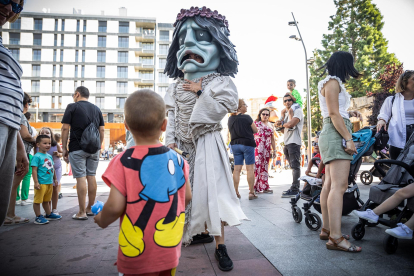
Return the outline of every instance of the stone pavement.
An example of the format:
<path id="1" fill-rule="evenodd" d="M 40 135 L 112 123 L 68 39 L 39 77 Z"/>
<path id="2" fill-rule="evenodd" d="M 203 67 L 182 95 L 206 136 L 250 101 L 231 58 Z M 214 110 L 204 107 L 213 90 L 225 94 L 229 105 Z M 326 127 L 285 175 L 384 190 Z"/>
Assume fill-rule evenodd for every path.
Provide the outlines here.
<path id="1" fill-rule="evenodd" d="M 183 248 L 177 275 L 321 275 L 414 275 L 414 241 L 400 241 L 398 251 L 393 255 L 386 254 L 382 246 L 385 227 L 381 226 L 367 228 L 365 238 L 360 241 L 351 241 L 363 248 L 363 253 L 355 254 L 327 250 L 323 241 L 319 240 L 318 233 L 308 229 L 303 221 L 299 224 L 293 221 L 289 200 L 280 197 L 282 191 L 288 189 L 291 178 L 291 170 L 273 174 L 274 178 L 269 180 L 275 194 L 260 194 L 257 200 L 249 201 L 246 177 L 241 177 L 240 192 L 242 196 L 241 205 L 250 220 L 237 227 L 226 227 L 225 236 L 229 254 L 234 262 L 234 271 L 222 273 L 218 268 L 214 256 L 214 243 L 197 245 Z M 87 221 L 76 221 L 70 218 L 77 210 L 77 197 L 73 188 L 74 180 L 69 177 L 63 177 L 63 187 L 64 197 L 60 200 L 58 209 L 63 217 L 61 221 L 52 221 L 47 225 L 41 226 L 31 223 L 19 226 L 0 228 L 0 275 L 118 275 L 114 264 L 117 252 L 118 221 L 103 230 L 97 227 L 91 218 Z M 17 215 L 28 217 L 33 223 L 34 217 L 32 206 L 17 206 Z M 354 215 L 343 217 L 343 232 L 349 234 L 357 219 Z M 110 189 L 102 182 L 98 182 L 98 198 L 105 202 Z M 359 184 L 363 200 L 367 199 L 370 186 Z M 108 164 L 107 161 L 99 163 L 98 180 Z M 369 169 L 371 165 L 364 165 L 362 169 Z M 29 196 L 33 198 L 33 187 Z M 302 201 L 297 206 L 302 207 Z"/>

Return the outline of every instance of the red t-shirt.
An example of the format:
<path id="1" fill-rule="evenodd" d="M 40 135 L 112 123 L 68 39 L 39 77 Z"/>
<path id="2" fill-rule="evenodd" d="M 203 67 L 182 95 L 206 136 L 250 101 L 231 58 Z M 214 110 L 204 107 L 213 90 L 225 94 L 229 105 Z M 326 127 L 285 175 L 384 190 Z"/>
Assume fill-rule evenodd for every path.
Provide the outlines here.
<path id="1" fill-rule="evenodd" d="M 189 170 L 187 162 L 179 155 L 161 144 L 147 146 L 135 146 L 117 155 L 110 163 L 102 178 L 109 187 L 112 183 L 126 198 L 127 202 L 125 214 L 120 218 L 119 248 L 117 261 L 118 271 L 125 274 L 143 274 L 162 271 L 177 267 L 181 253 L 181 242 L 185 218 L 185 183 L 188 178 Z"/>
<path id="2" fill-rule="evenodd" d="M 313 157 L 315 158 L 319 158 L 321 160 L 321 161 L 317 161 L 316 162 L 316 163 L 319 168 L 320 162 L 323 160 L 322 159 L 320 153 L 318 153 Z M 321 173 L 321 174 L 325 174 L 325 169 L 324 167 Z"/>
<path id="3" fill-rule="evenodd" d="M 282 154 L 282 153 L 278 151 L 277 154 L 277 160 L 281 160 Z"/>

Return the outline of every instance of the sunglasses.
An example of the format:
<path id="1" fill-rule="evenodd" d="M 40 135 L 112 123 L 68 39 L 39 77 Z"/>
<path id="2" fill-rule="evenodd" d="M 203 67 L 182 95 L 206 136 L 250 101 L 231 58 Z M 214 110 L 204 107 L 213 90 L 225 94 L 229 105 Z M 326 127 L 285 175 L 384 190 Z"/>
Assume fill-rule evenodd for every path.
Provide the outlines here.
<path id="1" fill-rule="evenodd" d="M 284 102 L 292 102 L 294 100 L 290 99 L 286 99 L 288 100 L 284 100 Z"/>
<path id="2" fill-rule="evenodd" d="M 6 5 L 11 4 L 12 8 L 12 11 L 16 14 L 20 13 L 23 9 L 23 7 L 19 4 L 16 3 L 11 0 L 0 0 L 0 4 Z"/>
<path id="3" fill-rule="evenodd" d="M 414 70 L 407 70 L 402 74 L 402 78 L 404 78 L 407 72 L 408 73 L 414 73 Z"/>
<path id="4" fill-rule="evenodd" d="M 264 113 L 260 114 L 263 116 L 270 116 L 270 114 Z"/>
<path id="5" fill-rule="evenodd" d="M 317 142 L 313 142 L 312 145 L 313 146 L 318 146 L 318 143 Z"/>

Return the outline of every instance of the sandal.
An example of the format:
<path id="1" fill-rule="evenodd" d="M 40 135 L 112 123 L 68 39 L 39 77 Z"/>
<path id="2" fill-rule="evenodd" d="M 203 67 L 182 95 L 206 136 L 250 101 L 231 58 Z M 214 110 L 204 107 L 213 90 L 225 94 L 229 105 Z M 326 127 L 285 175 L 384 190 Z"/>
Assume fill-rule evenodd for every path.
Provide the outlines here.
<path id="1" fill-rule="evenodd" d="M 335 250 L 349 252 L 354 253 L 358 253 L 362 251 L 362 247 L 358 247 L 352 244 L 347 248 L 344 248 L 338 245 L 346 238 L 342 237 L 338 238 L 339 239 L 334 239 L 330 237 L 329 236 L 329 240 L 333 243 L 332 244 L 326 243 L 326 248 L 329 250 Z"/>
<path id="2" fill-rule="evenodd" d="M 263 190 L 263 194 L 264 193 L 272 194 L 273 192 L 273 190 L 269 189 L 265 190 Z"/>
<path id="3" fill-rule="evenodd" d="M 23 218 L 21 216 L 20 219 L 18 220 L 15 219 L 20 217 L 17 217 L 18 216 L 13 217 L 9 217 L 7 215 L 3 224 L 5 226 L 10 226 L 24 224 L 29 223 L 29 219 Z"/>
<path id="4" fill-rule="evenodd" d="M 250 191 L 249 196 L 249 200 L 257 199 L 258 197 L 255 193 L 251 193 Z"/>
<path id="5" fill-rule="evenodd" d="M 324 228 L 321 229 L 321 234 L 319 236 L 321 241 L 322 240 L 329 240 L 330 230 L 328 230 Z M 349 240 L 351 236 L 344 234 L 342 236 L 344 239 Z M 322 235 L 322 233 L 324 233 L 327 235 Z"/>
<path id="6" fill-rule="evenodd" d="M 240 200 L 241 196 L 237 190 L 236 194 L 237 198 L 239 198 Z"/>

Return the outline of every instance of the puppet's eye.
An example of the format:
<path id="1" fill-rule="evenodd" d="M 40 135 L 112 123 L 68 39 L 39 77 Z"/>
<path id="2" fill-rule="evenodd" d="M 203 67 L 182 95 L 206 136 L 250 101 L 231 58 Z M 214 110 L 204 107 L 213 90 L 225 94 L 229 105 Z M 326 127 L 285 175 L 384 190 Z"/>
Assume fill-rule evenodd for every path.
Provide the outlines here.
<path id="1" fill-rule="evenodd" d="M 185 32 L 181 34 L 178 39 L 179 39 L 179 44 L 180 46 L 184 44 L 186 36 L 186 32 Z"/>
<path id="2" fill-rule="evenodd" d="M 174 175 L 175 171 L 175 168 L 173 160 L 170 159 L 168 162 L 168 170 L 171 175 Z"/>
<path id="3" fill-rule="evenodd" d="M 197 30 L 196 33 L 196 37 L 197 41 L 203 41 L 210 42 L 212 41 L 212 37 L 210 33 L 206 30 Z"/>

